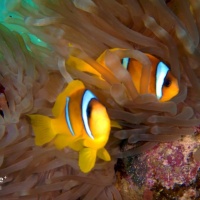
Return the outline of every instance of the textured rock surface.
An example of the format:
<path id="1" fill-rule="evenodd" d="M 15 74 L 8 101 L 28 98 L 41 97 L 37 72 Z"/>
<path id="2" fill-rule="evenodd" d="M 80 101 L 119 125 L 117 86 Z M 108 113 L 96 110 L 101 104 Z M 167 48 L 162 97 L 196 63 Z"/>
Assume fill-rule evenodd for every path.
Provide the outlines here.
<path id="1" fill-rule="evenodd" d="M 134 196 L 140 199 L 159 199 L 157 200 L 178 199 L 182 200 L 185 199 L 196 199 L 200 198 L 199 193 L 200 173 L 198 170 L 200 166 L 199 157 L 199 146 L 200 142 L 198 134 L 197 136 L 185 136 L 182 140 L 169 143 L 161 143 L 152 149 L 143 154 L 133 158 L 127 158 L 122 160 L 117 164 L 121 166 L 121 176 L 118 176 L 118 187 L 123 188 L 123 192 L 125 196 L 125 199 Z"/>

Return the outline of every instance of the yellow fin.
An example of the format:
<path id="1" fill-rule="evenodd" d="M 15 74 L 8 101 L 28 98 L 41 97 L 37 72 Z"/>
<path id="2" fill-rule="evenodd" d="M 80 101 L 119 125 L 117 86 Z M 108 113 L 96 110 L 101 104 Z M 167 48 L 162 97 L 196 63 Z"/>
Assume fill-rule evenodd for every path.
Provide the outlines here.
<path id="1" fill-rule="evenodd" d="M 41 146 L 51 141 L 56 135 L 52 128 L 51 121 L 54 119 L 48 118 L 50 117 L 34 114 L 36 115 L 27 115 L 30 117 L 31 121 L 31 122 L 35 136 L 35 143 L 37 146 Z"/>
<path id="2" fill-rule="evenodd" d="M 97 151 L 97 156 L 103 160 L 106 161 L 110 161 L 111 159 L 111 158 L 108 152 L 105 148 L 102 148 Z"/>
<path id="3" fill-rule="evenodd" d="M 55 117 L 59 117 L 63 111 L 65 107 L 66 101 L 66 97 L 71 95 L 78 90 L 83 89 L 85 88 L 84 84 L 80 81 L 79 80 L 75 80 L 71 82 L 67 85 L 67 87 L 63 90 L 64 91 L 60 93 L 57 98 L 53 108 L 52 111 L 52 112 Z"/>
<path id="4" fill-rule="evenodd" d="M 80 71 L 87 72 L 91 74 L 95 75 L 100 78 L 101 78 L 101 74 L 97 71 L 91 66 L 84 61 L 76 57 L 72 56 L 70 56 L 67 61 L 66 60 L 67 65 L 74 67 Z"/>
<path id="5" fill-rule="evenodd" d="M 81 140 L 74 142 L 69 145 L 70 147 L 71 148 L 76 151 L 80 151 L 83 147 L 83 143 L 82 140 Z"/>
<path id="6" fill-rule="evenodd" d="M 89 148 L 83 148 L 79 153 L 79 166 L 82 172 L 87 173 L 94 167 L 96 160 L 96 158 L 97 150 Z"/>
<path id="7" fill-rule="evenodd" d="M 70 142 L 71 142 L 69 137 L 66 135 L 62 134 L 58 134 L 55 139 L 54 142 L 55 145 L 57 149 L 62 149 L 68 146 L 69 146 Z"/>
<path id="8" fill-rule="evenodd" d="M 122 126 L 117 122 L 113 120 L 111 120 L 111 127 L 113 127 L 117 128 L 122 129 Z"/>

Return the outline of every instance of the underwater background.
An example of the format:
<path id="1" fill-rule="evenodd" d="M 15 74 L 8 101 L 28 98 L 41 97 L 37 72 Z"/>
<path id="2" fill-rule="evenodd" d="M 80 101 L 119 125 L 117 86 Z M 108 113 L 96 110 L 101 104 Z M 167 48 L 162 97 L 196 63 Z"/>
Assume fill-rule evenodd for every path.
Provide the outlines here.
<path id="1" fill-rule="evenodd" d="M 200 147 L 199 127 L 200 123 L 200 55 L 199 51 L 200 7 L 200 0 L 108 0 L 0 0 L 0 171 L 0 199 L 4 200 L 27 199 L 52 199 L 89 200 L 94 199 L 101 200 L 147 200 L 176 200 L 200 199 Z M 48 116 L 52 116 L 52 108 L 58 95 L 74 79 L 81 80 L 87 88 L 91 90 L 105 106 L 111 120 L 115 121 L 118 125 L 112 127 L 109 139 L 106 148 L 112 157 L 110 163 L 98 160 L 93 170 L 87 174 L 80 172 L 78 165 L 78 153 L 68 148 L 57 150 L 52 144 L 41 147 L 35 145 L 32 127 L 27 115 L 35 113 Z M 172 73 L 178 82 L 179 93 L 169 101 L 161 102 L 152 95 L 147 92 L 148 88 L 149 61 L 146 57 L 145 53 L 153 55 L 168 64 Z M 121 57 L 131 57 L 141 62 L 144 66 L 141 79 L 142 90 L 138 92 L 131 79 L 130 74 L 121 66 Z M 82 61 L 80 65 L 70 60 L 71 56 Z M 98 58 L 105 51 L 104 63 L 99 62 Z M 85 71 L 83 67 L 89 65 L 93 70 Z M 118 51 L 111 51 L 117 47 Z"/>

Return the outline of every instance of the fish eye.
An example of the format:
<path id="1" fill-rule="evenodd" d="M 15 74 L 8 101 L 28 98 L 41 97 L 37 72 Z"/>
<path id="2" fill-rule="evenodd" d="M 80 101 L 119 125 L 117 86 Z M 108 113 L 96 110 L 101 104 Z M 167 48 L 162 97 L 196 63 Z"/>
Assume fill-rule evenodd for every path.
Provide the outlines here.
<path id="1" fill-rule="evenodd" d="M 171 80 L 169 78 L 165 78 L 164 81 L 163 86 L 165 87 L 169 87 L 171 84 Z"/>

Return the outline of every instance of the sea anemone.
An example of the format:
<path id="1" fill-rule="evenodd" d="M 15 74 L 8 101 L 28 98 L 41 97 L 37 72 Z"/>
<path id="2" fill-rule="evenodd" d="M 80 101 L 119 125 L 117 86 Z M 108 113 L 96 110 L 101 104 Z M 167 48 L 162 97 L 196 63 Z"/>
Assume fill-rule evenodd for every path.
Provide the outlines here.
<path id="1" fill-rule="evenodd" d="M 59 199 L 113 199 L 117 200 L 122 198 L 115 186 L 115 175 L 114 166 L 117 159 L 140 154 L 152 149 L 159 143 L 181 140 L 186 134 L 195 137 L 195 127 L 200 124 L 199 114 L 200 110 L 200 77 L 199 30 L 200 26 L 199 15 L 199 1 L 190 0 L 181 2 L 174 0 L 169 1 L 159 0 L 93 0 L 38 0 L 30 1 L 26 0 L 12 1 L 3 1 L 0 31 L 0 83 L 2 87 L 0 97 L 0 109 L 2 113 L 0 117 L 0 181 L 1 186 L 0 195 L 1 199 Z M 33 132 L 26 114 L 37 113 L 50 116 L 52 107 L 57 96 L 68 83 L 74 79 L 79 79 L 93 92 L 106 107 L 111 120 L 119 125 L 112 128 L 107 148 L 112 157 L 112 162 L 98 161 L 93 171 L 87 175 L 80 172 L 77 163 L 77 153 L 68 149 L 60 151 L 51 146 L 39 147 L 35 146 Z M 166 102 L 159 102 L 155 96 L 147 93 L 148 82 L 146 78 L 141 79 L 142 87 L 142 92 L 138 93 L 132 81 L 129 73 L 121 66 L 121 57 L 130 57 L 142 63 L 144 67 L 142 77 L 149 74 L 150 61 L 145 53 L 152 54 L 169 65 L 172 73 L 178 81 L 179 89 L 178 95 Z M 89 65 L 100 74 L 100 77 L 81 70 L 67 62 L 71 55 Z M 104 66 L 97 58 L 105 51 Z M 199 151 L 194 155 L 198 158 Z M 118 47 L 118 51 L 111 50 Z"/>

